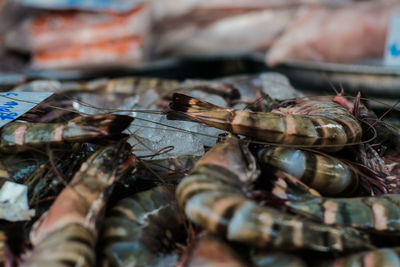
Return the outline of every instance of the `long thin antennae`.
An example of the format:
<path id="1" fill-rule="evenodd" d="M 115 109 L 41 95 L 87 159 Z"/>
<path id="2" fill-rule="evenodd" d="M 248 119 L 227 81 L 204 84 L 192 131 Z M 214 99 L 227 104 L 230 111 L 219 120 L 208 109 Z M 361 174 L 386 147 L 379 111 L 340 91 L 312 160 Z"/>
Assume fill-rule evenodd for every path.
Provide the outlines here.
<path id="1" fill-rule="evenodd" d="M 339 95 L 339 93 L 336 88 L 333 84 L 329 79 L 327 79 L 328 83 L 329 83 L 330 87 L 335 93 L 337 95 Z"/>
<path id="2" fill-rule="evenodd" d="M 380 121 L 390 112 L 400 103 L 400 101 L 399 99 L 396 103 L 382 114 L 375 123 L 371 124 L 374 125 L 379 121 Z"/>

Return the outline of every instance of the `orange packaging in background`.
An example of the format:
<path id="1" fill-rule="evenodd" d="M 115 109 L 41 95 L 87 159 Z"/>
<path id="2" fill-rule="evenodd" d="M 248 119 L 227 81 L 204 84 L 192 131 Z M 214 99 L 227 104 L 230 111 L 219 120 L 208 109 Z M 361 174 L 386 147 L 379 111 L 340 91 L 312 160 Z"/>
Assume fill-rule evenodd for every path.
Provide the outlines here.
<path id="1" fill-rule="evenodd" d="M 96 42 L 83 45 L 72 45 L 51 50 L 39 51 L 34 52 L 33 56 L 32 67 L 39 69 L 58 69 L 81 68 L 88 68 L 119 67 L 123 66 L 128 67 L 133 67 L 142 64 L 144 60 L 143 42 L 141 37 L 127 37 L 129 38 L 118 39 L 110 41 Z"/>
<path id="2" fill-rule="evenodd" d="M 149 32 L 151 20 L 148 4 L 140 4 L 130 11 L 123 13 L 118 13 L 107 11 L 98 12 L 82 11 L 48 11 L 37 16 L 32 17 L 22 22 L 18 28 L 8 33 L 6 37 L 6 43 L 7 47 L 15 50 L 32 53 L 32 67 L 40 69 L 90 68 L 97 68 L 137 66 L 144 62 L 150 36 Z"/>
<path id="3" fill-rule="evenodd" d="M 40 50 L 49 49 L 53 49 L 64 46 L 79 44 L 86 44 L 94 42 L 102 42 L 130 36 L 144 36 L 148 34 L 150 23 L 150 14 L 148 5 L 143 4 L 126 13 L 97 12 L 77 11 L 54 11 L 35 17 L 26 20 L 16 29 L 8 33 L 6 37 L 6 42 L 8 47 L 17 50 L 30 52 Z"/>

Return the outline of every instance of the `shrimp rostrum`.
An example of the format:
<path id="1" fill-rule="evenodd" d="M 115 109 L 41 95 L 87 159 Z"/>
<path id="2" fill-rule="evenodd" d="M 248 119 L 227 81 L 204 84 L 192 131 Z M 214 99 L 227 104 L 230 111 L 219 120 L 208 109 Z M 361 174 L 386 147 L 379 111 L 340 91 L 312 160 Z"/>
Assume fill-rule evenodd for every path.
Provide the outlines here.
<path id="1" fill-rule="evenodd" d="M 218 106 L 183 94 L 175 93 L 171 102 L 170 107 L 173 111 L 168 114 L 168 119 L 175 119 L 184 118 L 203 123 L 236 134 L 247 136 L 256 140 L 270 143 L 292 145 L 311 146 L 317 149 L 327 151 L 339 151 L 346 145 L 356 143 L 360 141 L 362 133 L 362 128 L 355 118 L 344 108 L 336 103 L 327 101 L 325 102 L 307 100 L 298 102 L 295 106 L 278 109 L 268 113 L 239 110 Z"/>
<path id="2" fill-rule="evenodd" d="M 184 210 L 188 218 L 196 224 L 201 226 L 211 233 L 216 233 L 223 236 L 230 241 L 242 242 L 257 247 L 273 247 L 286 250 L 297 249 L 303 249 L 327 252 L 338 252 L 346 250 L 357 250 L 371 247 L 368 237 L 361 232 L 349 227 L 333 227 L 303 219 L 297 216 L 291 215 L 269 207 L 263 207 L 246 197 L 245 184 L 251 182 L 250 168 L 243 165 L 250 163 L 243 155 L 249 155 L 238 139 L 231 137 L 227 141 L 218 144 L 204 155 L 197 163 L 195 168 L 191 174 L 182 180 L 177 189 L 177 197 L 178 203 Z"/>

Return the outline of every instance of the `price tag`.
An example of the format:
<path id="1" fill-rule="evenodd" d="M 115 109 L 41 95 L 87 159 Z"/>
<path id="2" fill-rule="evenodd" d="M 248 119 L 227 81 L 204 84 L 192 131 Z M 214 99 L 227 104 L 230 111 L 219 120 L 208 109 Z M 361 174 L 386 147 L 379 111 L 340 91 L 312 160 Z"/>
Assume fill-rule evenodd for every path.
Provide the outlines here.
<path id="1" fill-rule="evenodd" d="M 384 63 L 385 65 L 394 66 L 400 66 L 400 15 L 394 15 L 391 20 L 391 23 L 388 32 L 386 42 L 384 57 Z"/>
<path id="2" fill-rule="evenodd" d="M 0 94 L 0 127 L 1 127 L 17 118 L 30 110 L 39 104 L 54 93 L 48 92 L 7 92 Z"/>

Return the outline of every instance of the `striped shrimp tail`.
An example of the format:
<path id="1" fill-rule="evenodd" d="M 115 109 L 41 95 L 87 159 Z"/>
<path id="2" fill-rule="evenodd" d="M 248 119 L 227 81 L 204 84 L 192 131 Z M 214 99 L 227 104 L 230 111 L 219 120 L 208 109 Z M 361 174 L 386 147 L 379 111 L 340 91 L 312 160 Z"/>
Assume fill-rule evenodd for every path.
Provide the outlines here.
<path id="1" fill-rule="evenodd" d="M 217 108 L 217 109 L 222 108 L 218 106 L 210 103 L 190 96 L 178 93 L 174 93 L 173 96 L 173 100 L 170 104 L 170 107 L 172 110 L 184 112 L 198 112 L 204 110 L 208 111 Z"/>
<path id="2" fill-rule="evenodd" d="M 175 93 L 173 96 L 173 100 L 170 104 L 171 111 L 167 113 L 167 118 L 171 120 L 185 120 L 198 122 L 202 122 L 208 125 L 225 130 L 229 130 L 229 127 L 231 119 L 231 112 L 227 108 L 215 105 L 211 103 L 179 93 Z"/>
<path id="3" fill-rule="evenodd" d="M 70 121 L 71 122 L 76 124 L 83 128 L 86 127 L 90 128 L 91 127 L 95 128 L 95 132 L 99 133 L 100 135 L 104 135 L 109 136 L 118 135 L 130 125 L 134 118 L 126 115 L 108 114 L 97 114 L 92 116 L 80 117 L 76 118 Z"/>

